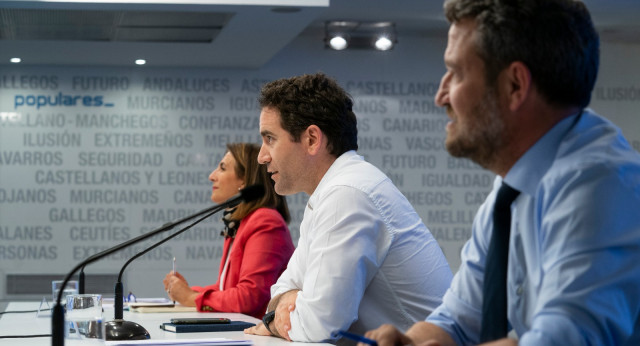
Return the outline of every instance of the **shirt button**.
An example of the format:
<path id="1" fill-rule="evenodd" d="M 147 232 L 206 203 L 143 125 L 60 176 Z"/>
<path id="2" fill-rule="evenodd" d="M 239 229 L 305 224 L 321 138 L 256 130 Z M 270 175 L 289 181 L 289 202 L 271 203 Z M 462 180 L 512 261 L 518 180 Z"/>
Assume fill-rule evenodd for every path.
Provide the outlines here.
<path id="1" fill-rule="evenodd" d="M 518 295 L 522 295 L 523 291 L 523 290 L 522 286 L 518 286 L 517 291 L 516 289 L 516 294 Z"/>

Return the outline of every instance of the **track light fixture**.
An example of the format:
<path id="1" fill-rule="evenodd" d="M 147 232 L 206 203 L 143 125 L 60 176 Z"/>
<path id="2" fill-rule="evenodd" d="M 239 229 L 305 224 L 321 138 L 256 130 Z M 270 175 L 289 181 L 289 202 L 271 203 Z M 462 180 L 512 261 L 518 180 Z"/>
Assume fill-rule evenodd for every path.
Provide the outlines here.
<path id="1" fill-rule="evenodd" d="M 346 35 L 340 34 L 336 34 L 336 35 L 330 38 L 328 43 L 331 48 L 335 50 L 342 50 L 347 48 L 348 47 L 348 43 Z"/>
<path id="2" fill-rule="evenodd" d="M 368 22 L 346 21 L 329 21 L 325 23 L 325 47 L 335 50 L 343 50 L 348 48 L 373 49 L 384 51 L 392 49 L 397 42 L 395 24 L 391 22 Z"/>
<path id="3" fill-rule="evenodd" d="M 375 42 L 375 48 L 379 50 L 384 51 L 391 49 L 393 46 L 393 42 L 386 36 L 380 36 Z"/>

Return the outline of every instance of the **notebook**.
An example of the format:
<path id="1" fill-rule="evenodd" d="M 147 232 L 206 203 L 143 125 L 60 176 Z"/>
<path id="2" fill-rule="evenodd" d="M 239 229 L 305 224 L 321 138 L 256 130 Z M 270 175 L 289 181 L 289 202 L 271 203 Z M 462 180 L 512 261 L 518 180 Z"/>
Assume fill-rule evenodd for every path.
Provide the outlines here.
<path id="1" fill-rule="evenodd" d="M 174 332 L 179 333 L 202 332 L 213 332 L 236 331 L 242 331 L 247 328 L 254 326 L 256 325 L 253 323 L 242 321 L 231 321 L 230 323 L 226 323 L 204 324 L 200 323 L 194 324 L 182 324 L 164 323 L 159 327 L 166 331 Z"/>

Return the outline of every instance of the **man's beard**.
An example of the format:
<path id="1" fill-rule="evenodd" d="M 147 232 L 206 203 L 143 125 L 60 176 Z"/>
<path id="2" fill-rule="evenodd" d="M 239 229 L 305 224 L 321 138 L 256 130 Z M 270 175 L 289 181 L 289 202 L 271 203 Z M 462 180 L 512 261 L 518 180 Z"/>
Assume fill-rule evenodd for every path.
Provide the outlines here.
<path id="1" fill-rule="evenodd" d="M 467 117 L 466 127 L 462 128 L 460 123 L 457 124 L 457 137 L 453 138 L 448 136 L 445 142 L 446 149 L 453 157 L 468 158 L 485 168 L 489 168 L 495 161 L 499 159 L 496 155 L 503 143 L 505 125 L 497 106 L 497 95 L 489 88 L 482 99 L 484 100 L 475 109 L 474 113 Z"/>

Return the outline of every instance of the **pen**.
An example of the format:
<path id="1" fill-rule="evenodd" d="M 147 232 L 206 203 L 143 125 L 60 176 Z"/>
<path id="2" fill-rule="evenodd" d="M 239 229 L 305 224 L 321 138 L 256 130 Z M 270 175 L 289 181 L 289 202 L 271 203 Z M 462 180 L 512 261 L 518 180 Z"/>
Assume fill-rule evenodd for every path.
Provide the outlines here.
<path id="1" fill-rule="evenodd" d="M 370 345 L 375 346 L 377 346 L 377 342 L 374 340 L 365 337 L 360 335 L 355 334 L 345 331 L 338 331 L 337 334 L 343 337 L 360 342 Z"/>
<path id="2" fill-rule="evenodd" d="M 172 270 L 174 276 L 175 276 L 176 270 L 176 259 L 177 258 L 173 257 Z M 173 300 L 173 304 L 175 305 L 175 300 Z"/>

